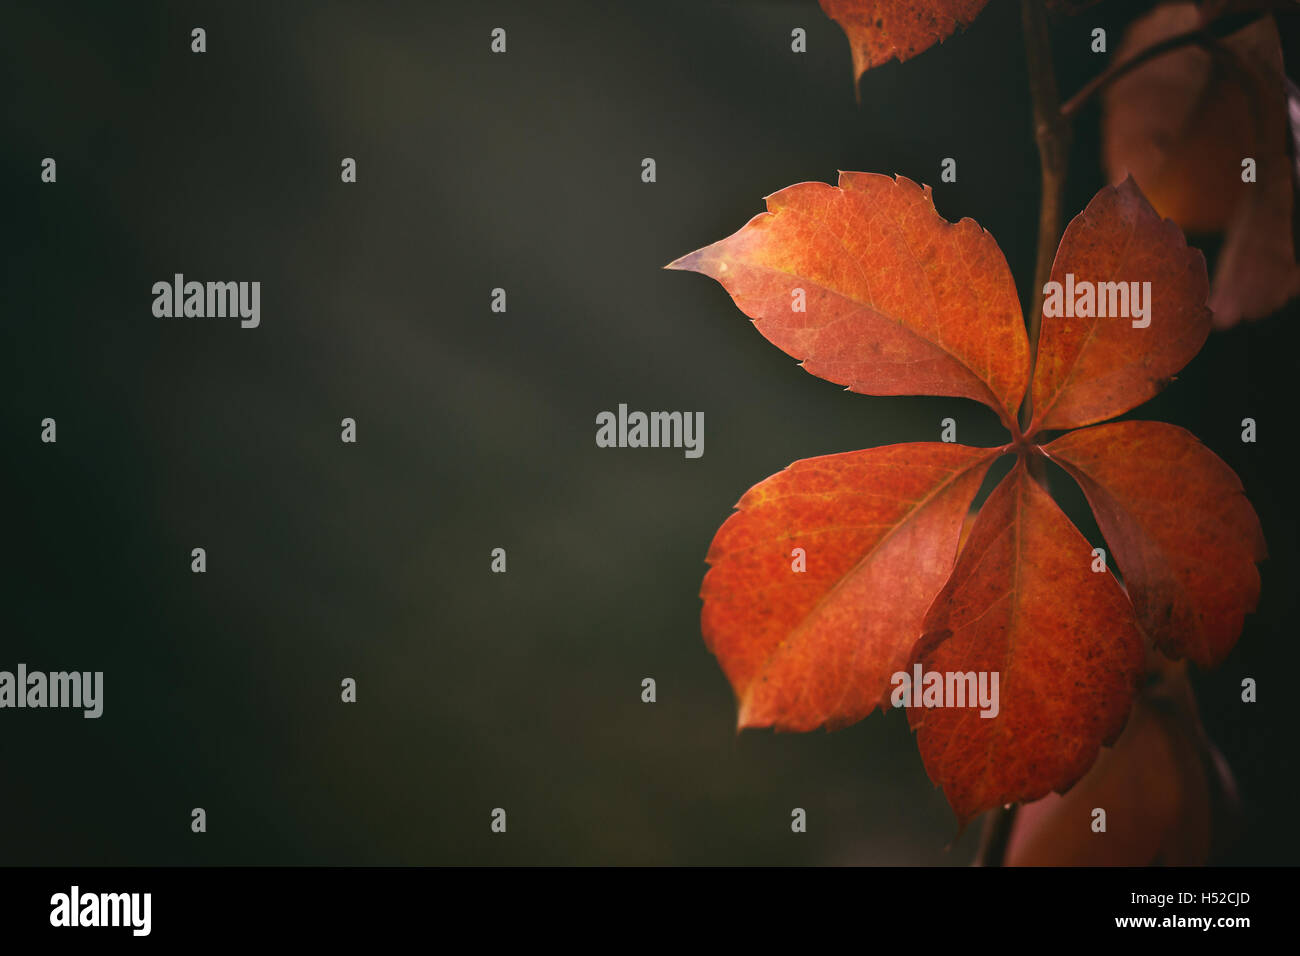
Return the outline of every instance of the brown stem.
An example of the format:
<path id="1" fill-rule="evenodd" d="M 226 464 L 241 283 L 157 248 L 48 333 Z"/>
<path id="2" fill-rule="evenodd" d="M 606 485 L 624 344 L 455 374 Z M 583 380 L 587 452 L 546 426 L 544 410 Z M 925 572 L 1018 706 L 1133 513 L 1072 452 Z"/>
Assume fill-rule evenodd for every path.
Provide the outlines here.
<path id="1" fill-rule="evenodd" d="M 1070 122 L 1061 112 L 1045 11 L 1042 0 L 1021 0 L 1022 26 L 1032 99 L 1035 135 L 1040 157 L 1041 196 L 1034 284 L 1027 301 L 1026 318 L 1032 364 L 1036 357 L 1041 320 L 1041 291 L 1048 280 L 1062 228 L 1064 191 L 1071 135 Z M 1022 427 L 1027 429 L 1032 419 L 1031 393 L 1027 391 L 1020 412 Z M 1043 464 L 1039 456 L 1030 456 L 1031 471 L 1041 481 Z"/>
<path id="2" fill-rule="evenodd" d="M 1018 807 L 1013 805 L 1008 808 L 1000 808 L 987 815 L 981 837 L 980 846 L 974 863 L 978 866 L 1003 866 Z"/>
<path id="3" fill-rule="evenodd" d="M 1032 98 L 1035 134 L 1040 157 L 1041 197 L 1034 291 L 1026 311 L 1032 355 L 1036 350 L 1041 314 L 1041 289 L 1048 280 L 1060 234 L 1063 215 L 1063 196 L 1071 135 L 1068 121 L 1062 116 L 1052 58 L 1045 12 L 1041 0 L 1021 0 L 1023 32 Z"/>
<path id="4" fill-rule="evenodd" d="M 1111 83 L 1143 64 L 1164 54 L 1191 45 L 1203 45 L 1212 40 L 1211 35 L 1203 28 L 1198 28 L 1166 38 L 1123 61 L 1113 64 L 1090 81 L 1063 105 L 1060 111 L 1063 117 L 1072 117 L 1089 99 Z"/>
<path id="5" fill-rule="evenodd" d="M 1061 107 L 1062 116 L 1070 118 L 1093 96 L 1110 84 L 1139 66 L 1172 51 L 1192 45 L 1197 45 L 1213 51 L 1223 46 L 1220 37 L 1242 29 L 1264 16 L 1266 11 L 1258 11 L 1248 16 L 1229 15 L 1204 23 L 1197 27 L 1169 37 L 1150 46 L 1124 61 L 1115 63 L 1091 80 Z"/>

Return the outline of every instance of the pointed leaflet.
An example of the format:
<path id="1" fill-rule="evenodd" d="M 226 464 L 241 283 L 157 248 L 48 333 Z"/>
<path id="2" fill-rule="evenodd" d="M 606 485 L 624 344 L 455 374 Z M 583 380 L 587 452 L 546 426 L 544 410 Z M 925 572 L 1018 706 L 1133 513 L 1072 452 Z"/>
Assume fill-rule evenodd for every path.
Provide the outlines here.
<path id="1" fill-rule="evenodd" d="M 1189 657 L 1204 669 L 1219 665 L 1241 633 L 1244 615 L 1255 609 L 1261 586 L 1256 564 L 1267 556 L 1260 523 L 1234 471 L 1186 430 L 1171 425 L 1144 421 L 1128 421 L 1072 431 L 1046 446 L 1045 452 L 1072 475 L 1082 487 L 1122 573 L 1141 628 L 1171 657 Z"/>
<path id="2" fill-rule="evenodd" d="M 909 59 L 948 37 L 959 27 L 968 26 L 989 0 L 819 0 L 823 11 L 840 25 L 849 39 L 853 57 L 855 81 L 867 70 L 895 58 L 901 61 Z"/>
<path id="3" fill-rule="evenodd" d="M 1101 744 L 1113 742 L 1125 723 L 1143 664 L 1143 649 L 1129 602 L 1110 572 L 1092 572 L 1092 548 L 1020 461 L 984 503 L 950 579 L 931 607 L 912 657 L 926 672 L 999 674 L 999 709 L 995 717 L 980 717 L 980 707 L 909 708 L 908 715 L 928 774 L 942 788 L 962 825 L 982 811 L 1064 790 L 1083 776 L 1095 760 Z"/>
<path id="4" fill-rule="evenodd" d="M 799 360 L 809 372 L 862 393 L 878 395 L 923 394 L 968 397 L 991 405 L 1011 428 L 1028 379 L 1028 345 L 1012 275 L 994 239 L 969 218 L 953 224 L 939 217 L 928 190 L 903 177 L 841 172 L 837 188 L 821 183 L 796 184 L 767 197 L 768 209 L 731 236 L 677 260 L 668 267 L 701 272 L 719 281 L 767 339 Z"/>
<path id="5" fill-rule="evenodd" d="M 1104 187 L 1066 229 L 1055 258 L 1050 281 L 1074 287 L 1077 306 L 1083 289 L 1095 291 L 1093 316 L 1047 315 L 1050 297 L 1046 297 L 1032 391 L 1034 420 L 1029 430 L 1074 428 L 1117 416 L 1149 399 L 1198 352 L 1209 333 L 1208 280 L 1202 253 L 1189 247 L 1179 227 L 1159 217 L 1130 178 L 1116 186 Z M 1132 282 L 1146 304 L 1148 327 L 1134 327 Z M 1107 317 L 1095 317 L 1104 302 Z M 1062 293 L 1063 306 L 1070 298 Z"/>
<path id="6" fill-rule="evenodd" d="M 702 585 L 702 631 L 739 698 L 739 727 L 772 726 L 780 730 L 803 731 L 825 724 L 832 729 L 861 719 L 888 697 L 891 675 L 905 666 L 928 606 L 952 568 L 961 526 L 985 472 L 999 451 L 941 443 L 915 443 L 800 460 L 749 490 L 714 538 L 707 559 L 711 566 Z M 795 548 L 803 548 L 805 571 L 795 571 Z"/>

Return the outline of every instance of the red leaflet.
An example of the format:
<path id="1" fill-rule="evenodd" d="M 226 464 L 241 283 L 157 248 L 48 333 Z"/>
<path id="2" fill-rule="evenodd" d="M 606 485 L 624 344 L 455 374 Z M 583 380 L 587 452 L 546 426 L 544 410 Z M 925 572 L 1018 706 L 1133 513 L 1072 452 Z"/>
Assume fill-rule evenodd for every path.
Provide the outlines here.
<path id="1" fill-rule="evenodd" d="M 740 699 L 739 725 L 803 731 L 825 724 L 832 728 L 855 722 L 888 699 L 891 675 L 906 665 L 926 608 L 948 576 L 969 505 L 996 451 L 939 442 L 892 446 L 799 461 L 750 489 L 715 537 L 707 558 L 711 566 L 702 586 L 704 636 Z"/>
<path id="2" fill-rule="evenodd" d="M 801 730 L 852 723 L 888 700 L 907 705 L 923 760 L 963 823 L 983 810 L 1069 789 L 1124 727 L 1143 668 L 1144 633 L 1168 653 L 1212 667 L 1231 649 L 1260 593 L 1256 564 L 1265 554 L 1259 523 L 1232 470 L 1183 430 L 1145 421 L 1082 428 L 1038 449 L 1037 432 L 1088 425 L 1131 409 L 1158 391 L 1197 351 L 1208 335 L 1205 262 L 1172 223 L 1160 220 L 1132 181 L 1103 189 L 1065 231 L 1047 291 L 1035 379 L 1029 384 L 1027 342 L 1007 265 L 992 238 L 969 219 L 951 224 L 938 217 L 927 190 L 901 178 L 842 172 L 838 188 L 809 182 L 780 191 L 740 232 L 671 264 L 715 277 L 765 336 L 820 376 L 868 394 L 924 393 L 977 399 L 998 411 L 1014 440 L 998 450 L 939 444 L 900 445 L 800 461 L 750 490 L 713 540 L 702 590 L 704 635 L 737 693 L 740 726 Z M 1126 580 L 1127 594 L 1027 467 L 1041 453 L 1058 462 L 1079 480 Z M 899 692 L 898 672 L 912 677 L 927 674 L 998 677 L 998 703 L 993 708 Z M 992 459 L 1012 451 L 1017 465 L 981 508 L 957 557 L 971 501 Z M 1015 409 L 1029 387 L 1036 414 L 1025 439 L 1016 430 Z"/>
<path id="3" fill-rule="evenodd" d="M 841 26 L 849 39 L 853 56 L 855 81 L 867 70 L 895 58 L 901 61 L 909 59 L 948 37 L 959 27 L 968 26 L 989 0 L 819 0 L 823 11 Z"/>
<path id="4" fill-rule="evenodd" d="M 1209 333 L 1208 284 L 1203 254 L 1188 247 L 1181 231 L 1172 223 L 1160 219 L 1130 178 L 1117 186 L 1103 188 L 1065 230 L 1052 268 L 1051 281 L 1061 286 L 1057 315 L 1050 315 L 1053 296 L 1045 295 L 1039 350 L 1032 389 L 1034 420 L 1029 430 L 1073 428 L 1114 417 L 1149 399 L 1198 352 Z"/>
<path id="5" fill-rule="evenodd" d="M 802 363 L 807 371 L 858 392 L 877 395 L 924 394 L 967 397 L 989 404 L 1011 429 L 1028 379 L 1028 343 L 1012 276 L 994 239 L 970 218 L 951 224 L 937 214 L 928 188 L 901 177 L 842 172 L 838 188 L 819 183 L 796 184 L 767 197 L 768 212 L 755 217 L 736 234 L 674 261 L 668 268 L 697 271 L 718 279 L 766 338 Z"/>
<path id="6" fill-rule="evenodd" d="M 1266 548 L 1257 517 L 1232 469 L 1185 430 L 1160 422 L 1128 421 L 1072 431 L 1043 449 L 1078 481 L 1118 562 L 1143 631 L 1170 657 L 1187 656 L 1206 669 L 1217 666 L 1234 644 L 1242 628 L 1244 614 L 1254 610 L 1261 589 L 1256 563 L 1266 557 Z"/>
<path id="7" fill-rule="evenodd" d="M 1132 609 L 1112 575 L 1091 571 L 1091 547 L 1020 461 L 984 504 L 949 581 L 925 618 L 924 633 L 913 653 L 923 672 L 999 674 L 999 695 L 997 716 L 987 717 L 971 707 L 914 708 L 907 711 L 928 773 L 943 789 L 961 824 L 990 807 L 1035 799 L 1074 784 L 1091 766 L 1102 743 L 1112 743 L 1124 725 L 1142 668 L 1143 650 Z"/>

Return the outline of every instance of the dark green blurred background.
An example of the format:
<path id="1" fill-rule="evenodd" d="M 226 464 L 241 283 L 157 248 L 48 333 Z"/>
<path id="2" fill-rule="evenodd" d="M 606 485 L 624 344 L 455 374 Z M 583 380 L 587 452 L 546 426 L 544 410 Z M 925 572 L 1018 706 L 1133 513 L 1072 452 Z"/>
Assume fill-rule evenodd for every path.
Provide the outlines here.
<path id="1" fill-rule="evenodd" d="M 1039 186 L 1016 4 L 995 0 L 969 31 L 911 61 L 870 71 L 855 106 L 847 39 L 813 2 L 369 3 L 6 4 L 0 38 L 5 119 L 3 352 L 7 571 L 0 668 L 104 670 L 105 716 L 29 710 L 0 713 L 0 863 L 772 863 L 967 864 L 975 849 L 927 778 L 902 715 L 876 716 L 836 734 L 735 734 L 732 692 L 699 636 L 699 589 L 709 539 L 747 487 L 799 458 L 938 436 L 940 418 L 953 415 L 967 444 L 1002 442 L 993 412 L 970 401 L 856 396 L 807 374 L 753 330 L 717 283 L 660 267 L 741 227 L 777 188 L 849 169 L 902 174 L 932 185 L 941 215 L 974 218 L 999 240 L 1025 296 L 1031 279 Z M 1204 720 L 1237 774 L 1246 803 L 1245 829 L 1228 862 L 1296 863 L 1296 522 L 1296 311 L 1214 337 L 1175 384 L 1135 414 L 1188 426 L 1240 473 L 1270 542 L 1261 605 L 1225 666 L 1196 680 Z M 176 272 L 198 279 L 262 281 L 262 324 L 153 318 L 151 284 Z M 618 405 L 705 412 L 705 454 L 595 448 L 595 414 Z M 1105 63 L 1087 49 L 1094 25 L 1119 30 L 1141 4 L 1111 3 L 1054 26 L 1062 91 L 1069 95 Z M 1101 185 L 1094 105 L 1080 115 L 1068 199 L 1077 212 Z M 1101 541 L 1072 484 L 1055 485 L 1084 534 Z M 1241 677 L 1260 680 L 1259 704 L 1239 703 Z M 1258 418 L 1259 444 L 1241 445 L 1239 421 Z M 508 809 L 508 835 L 489 833 L 491 808 Z M 489 31 L 508 29 L 508 54 L 489 54 Z M 38 182 L 42 157 L 58 159 L 57 185 Z M 359 703 L 339 703 L 342 677 L 358 679 Z M 358 184 L 339 183 L 343 156 L 358 159 Z M 43 417 L 58 419 L 58 445 L 38 441 Z M 492 548 L 508 549 L 508 574 L 489 573 Z M 509 313 L 488 311 L 494 286 L 508 289 Z M 191 27 L 206 27 L 208 53 L 189 52 Z M 358 444 L 339 442 L 342 417 L 358 420 Z M 207 809 L 209 833 L 190 833 L 190 809 Z M 194 546 L 208 549 L 208 574 L 188 570 Z M 957 158 L 959 182 L 939 183 L 940 161 Z M 794 806 L 809 811 L 807 835 L 789 832 Z M 808 54 L 789 52 L 793 27 L 808 30 Z M 658 681 L 658 704 L 639 701 L 645 676 Z M 645 156 L 657 159 L 658 183 L 639 181 Z"/>

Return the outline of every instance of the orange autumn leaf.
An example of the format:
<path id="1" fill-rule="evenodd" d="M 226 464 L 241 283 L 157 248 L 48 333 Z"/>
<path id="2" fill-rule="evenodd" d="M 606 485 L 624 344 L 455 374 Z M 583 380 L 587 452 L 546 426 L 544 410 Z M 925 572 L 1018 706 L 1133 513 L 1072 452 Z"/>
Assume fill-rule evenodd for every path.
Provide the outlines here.
<path id="1" fill-rule="evenodd" d="M 731 236 L 674 261 L 667 268 L 701 272 L 718 280 L 769 341 L 803 363 L 805 370 L 857 392 L 876 395 L 930 394 L 971 398 L 991 406 L 1011 428 L 1029 376 L 1028 343 L 1013 279 L 997 242 L 970 218 L 952 224 L 937 215 L 929 189 L 904 178 L 842 171 L 838 184 L 800 183 L 766 197 L 768 209 Z"/>
<path id="2" fill-rule="evenodd" d="M 945 793 L 961 824 L 990 807 L 1035 799 L 1071 786 L 1091 767 L 1102 744 L 1113 742 L 1123 727 L 1140 677 L 1144 651 L 1130 605 L 1112 575 L 1091 571 L 1091 547 L 1020 460 L 985 502 L 948 582 L 931 607 L 913 653 L 922 673 L 999 674 L 998 711 L 990 717 L 970 706 L 907 710 L 927 772 Z"/>
<path id="3" fill-rule="evenodd" d="M 1063 287 L 1059 311 L 1078 312 L 1087 291 L 1093 300 L 1089 315 L 1050 315 L 1046 296 L 1032 391 L 1034 418 L 1029 430 L 1073 428 L 1112 418 L 1148 400 L 1199 351 L 1210 331 L 1210 314 L 1205 305 L 1208 289 L 1204 258 L 1198 250 L 1188 247 L 1180 229 L 1155 213 L 1131 178 L 1116 186 L 1103 188 L 1064 231 L 1049 279 Z M 1133 319 L 1135 299 L 1144 300 L 1145 316 Z M 1070 291 L 1082 283 L 1084 287 L 1072 296 Z"/>
<path id="4" fill-rule="evenodd" d="M 994 408 L 1012 435 L 1006 446 L 982 449 L 935 442 L 899 445 L 800 461 L 749 490 L 715 536 L 701 593 L 703 634 L 737 694 L 739 726 L 799 730 L 844 726 L 890 703 L 909 703 L 899 691 L 915 671 L 999 674 L 1001 700 L 995 716 L 957 707 L 909 709 L 924 763 L 963 823 L 984 810 L 1069 789 L 1124 727 L 1142 668 L 1144 630 L 1169 650 L 1210 666 L 1232 647 L 1259 594 L 1254 564 L 1265 555 L 1257 519 L 1228 467 L 1173 426 L 1137 423 L 1085 428 L 1039 448 L 1038 432 L 1085 426 L 1127 411 L 1149 398 L 1192 358 L 1208 335 L 1205 264 L 1174 225 L 1158 217 L 1132 181 L 1103 189 L 1064 232 L 1053 278 L 1094 285 L 1150 283 L 1140 323 L 1072 298 L 1071 315 L 1046 310 L 1032 382 L 1020 309 L 1004 258 L 992 238 L 970 219 L 949 224 L 935 212 L 928 189 L 904 179 L 842 172 L 838 187 L 806 182 L 781 191 L 739 232 L 670 264 L 716 278 L 759 331 L 815 374 L 866 394 L 932 394 L 973 399 Z M 1079 476 L 1132 589 L 1130 598 L 1028 469 L 1036 456 L 1050 456 Z M 968 522 L 970 504 L 991 462 L 1003 453 L 1019 456 L 1012 471 Z M 1169 548 L 1216 548 L 1227 569 L 1211 586 L 1203 563 L 1170 560 Z M 1026 436 L 1018 430 L 1015 409 L 1028 388 L 1038 411 Z M 1177 515 L 1162 511 L 1156 498 L 1191 503 Z M 1178 638 L 1160 625 L 1188 621 Z"/>
<path id="5" fill-rule="evenodd" d="M 1143 421 L 1128 421 L 1074 430 L 1046 446 L 1044 451 L 1078 481 L 1116 558 L 1142 629 L 1171 657 L 1188 657 L 1204 668 L 1216 667 L 1230 650 L 1242 628 L 1244 614 L 1254 610 L 1261 589 L 1256 564 L 1266 556 L 1265 542 L 1256 516 L 1234 471 L 1187 431 L 1170 425 Z"/>
<path id="6" fill-rule="evenodd" d="M 869 69 L 893 59 L 907 60 L 952 35 L 958 27 L 968 27 L 989 0 L 819 0 L 823 11 L 841 26 L 849 40 L 852 52 L 855 82 Z"/>
<path id="7" fill-rule="evenodd" d="M 740 698 L 739 727 L 770 726 L 794 732 L 854 723 L 888 700 L 891 675 L 906 665 L 925 608 L 948 576 L 966 512 L 996 451 L 942 443 L 919 443 L 878 448 L 799 461 L 750 489 L 715 537 L 707 558 L 711 568 L 703 581 L 703 634 Z"/>

